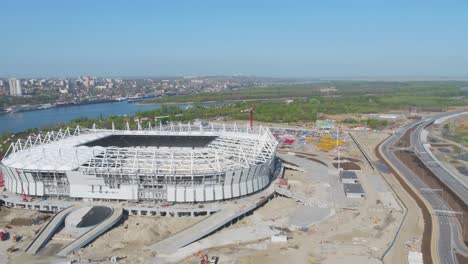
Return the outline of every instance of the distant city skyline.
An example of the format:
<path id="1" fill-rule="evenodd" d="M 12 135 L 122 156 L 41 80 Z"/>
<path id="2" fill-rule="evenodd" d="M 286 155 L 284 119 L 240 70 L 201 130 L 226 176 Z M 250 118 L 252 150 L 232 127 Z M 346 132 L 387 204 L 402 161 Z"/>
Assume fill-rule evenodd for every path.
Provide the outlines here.
<path id="1" fill-rule="evenodd" d="M 2 3 L 4 23 L 0 23 L 0 33 L 4 36 L 0 44 L 0 78 L 74 77 L 86 75 L 108 77 L 249 75 L 294 78 L 399 79 L 466 79 L 468 75 L 468 17 L 466 13 L 468 2 L 456 1 L 336 1 L 202 1 L 82 1 L 76 2 L 50 1 L 7 1 Z"/>
<path id="2" fill-rule="evenodd" d="M 9 95 L 14 96 L 19 96 L 23 95 L 22 90 L 21 84 L 19 80 L 14 78 L 10 78 L 12 79 L 8 79 L 9 93 Z"/>

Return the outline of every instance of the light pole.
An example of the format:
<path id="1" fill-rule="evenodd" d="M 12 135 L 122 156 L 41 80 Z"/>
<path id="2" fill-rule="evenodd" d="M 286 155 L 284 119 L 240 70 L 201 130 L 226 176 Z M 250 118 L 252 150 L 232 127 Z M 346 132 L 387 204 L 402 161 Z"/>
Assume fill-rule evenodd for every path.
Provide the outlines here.
<path id="1" fill-rule="evenodd" d="M 338 124 L 336 124 L 336 145 L 338 152 L 338 172 L 340 172 L 340 166 L 341 158 L 339 144 L 339 131 Z"/>

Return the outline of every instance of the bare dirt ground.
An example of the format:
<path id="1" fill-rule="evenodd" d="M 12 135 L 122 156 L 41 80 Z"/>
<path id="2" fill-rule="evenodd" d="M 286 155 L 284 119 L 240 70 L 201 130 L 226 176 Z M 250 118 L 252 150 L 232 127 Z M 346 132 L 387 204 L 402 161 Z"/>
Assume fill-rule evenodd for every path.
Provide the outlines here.
<path id="1" fill-rule="evenodd" d="M 387 234 L 394 228 L 395 218 L 390 214 L 385 220 L 378 224 L 373 224 L 374 218 L 368 216 L 367 212 L 356 210 L 347 210 L 340 213 L 331 219 L 313 226 L 305 231 L 291 231 L 284 234 L 290 238 L 287 243 L 273 243 L 268 240 L 240 245 L 217 248 L 213 248 L 203 251 L 210 256 L 215 255 L 220 257 L 221 263 L 246 263 L 244 264 L 290 263 L 379 263 L 380 248 L 386 245 L 388 238 Z M 198 258 L 194 256 L 181 261 L 180 263 L 197 263 Z M 236 228 L 235 224 L 232 228 Z"/>
<path id="2" fill-rule="evenodd" d="M 468 257 L 466 257 L 460 254 L 456 254 L 458 262 L 462 264 L 467 263 L 468 263 Z"/>
<path id="3" fill-rule="evenodd" d="M 422 212 L 417 203 L 405 189 L 398 180 L 398 178 L 389 170 L 384 170 L 381 175 L 395 192 L 397 196 L 407 208 L 408 213 L 393 248 L 383 260 L 387 263 L 405 263 L 407 260 L 407 255 L 409 250 L 421 251 L 421 246 L 424 227 Z M 389 137 L 392 131 L 383 131 L 378 133 L 372 132 L 363 132 L 353 133 L 367 153 L 373 161 L 382 160 L 376 151 L 376 147 L 384 140 Z"/>
<path id="4" fill-rule="evenodd" d="M 282 223 L 283 224 L 287 224 L 285 220 L 286 220 L 287 216 L 291 213 L 298 207 L 298 203 L 291 199 L 282 197 L 277 197 L 269 202 L 268 205 L 261 207 L 255 211 L 255 214 L 258 214 L 262 220 L 274 220 Z"/>
<path id="5" fill-rule="evenodd" d="M 353 162 L 344 162 L 340 163 L 336 162 L 337 163 L 333 163 L 333 164 L 335 168 L 340 168 L 344 170 L 361 170 L 361 167 L 355 163 Z"/>
<path id="6" fill-rule="evenodd" d="M 16 262 L 16 258 L 24 254 L 25 249 L 33 239 L 36 231 L 41 229 L 45 225 L 45 221 L 35 225 L 33 223 L 36 219 L 49 217 L 48 215 L 34 211 L 21 209 L 12 209 L 4 207 L 0 207 L 0 229 L 5 230 L 9 233 L 10 239 L 4 241 L 0 241 L 0 263 L 12 263 Z M 22 236 L 20 242 L 14 242 L 12 238 L 16 235 Z M 11 253 L 6 250 L 11 247 L 19 250 Z"/>
<path id="7" fill-rule="evenodd" d="M 71 256 L 70 259 L 85 261 L 89 259 L 95 260 L 101 263 L 108 263 L 109 256 L 117 256 L 126 257 L 118 263 L 145 263 L 146 260 L 152 257 L 151 252 L 141 250 L 143 247 L 152 244 L 192 225 L 204 219 L 204 217 L 156 217 L 130 216 L 123 223 L 117 226 L 94 241 L 89 245 Z M 1 207 L 0 210 L 0 229 L 6 229 L 10 234 L 10 239 L 6 241 L 0 241 L 0 263 L 51 263 L 54 261 L 66 261 L 66 259 L 62 259 L 52 256 L 60 249 L 72 240 L 67 240 L 69 235 L 59 231 L 45 247 L 40 251 L 38 255 L 31 255 L 24 252 L 26 248 L 35 236 L 35 232 L 44 226 L 46 222 L 43 222 L 37 225 L 32 225 L 32 221 L 37 218 L 47 216 L 47 214 L 40 213 L 36 211 Z M 22 239 L 18 242 L 13 242 L 11 238 L 15 235 L 21 235 Z M 11 253 L 7 253 L 7 249 L 11 247 L 17 248 L 18 251 Z"/>
<path id="8" fill-rule="evenodd" d="M 357 208 L 334 208 L 337 214 L 303 230 L 286 230 L 283 234 L 289 238 L 287 243 L 273 243 L 266 239 L 219 247 L 211 246 L 203 252 L 220 257 L 220 263 L 372 263 L 381 263 L 380 258 L 391 242 L 403 215 L 401 211 L 384 207 L 373 185 L 368 179 L 374 176 L 358 150 L 353 144 L 347 143 L 341 154 L 348 160 L 360 165 L 362 171 L 357 174 L 366 192 L 367 197 L 357 202 Z M 152 244 L 196 223 L 203 218 L 177 217 L 168 217 L 160 218 L 136 216 L 130 216 L 126 221 L 111 230 L 71 257 L 73 259 L 94 259 L 106 264 L 108 256 L 128 256 L 118 263 L 147 263 L 154 257 L 151 252 L 143 250 L 144 246 Z M 253 233 L 258 227 L 267 225 L 271 228 L 288 227 L 288 218 L 301 204 L 288 198 L 276 197 L 251 215 L 220 231 L 216 235 L 230 234 L 240 229 Z M 407 249 L 417 249 L 420 244 L 421 218 L 410 218 L 411 225 L 405 225 L 402 243 L 395 247 L 384 261 L 390 263 L 405 263 Z M 295 171 L 287 171 L 287 176 L 291 181 L 291 190 L 318 200 L 326 197 L 322 188 L 331 183 L 318 181 L 314 176 Z M 328 165 L 325 171 L 335 171 L 332 165 L 337 156 L 337 152 L 323 153 L 311 144 L 292 146 L 293 151 L 302 152 L 304 159 L 312 162 L 321 161 Z M 368 136 L 362 140 L 370 150 L 386 136 L 375 132 L 374 137 Z M 179 263 L 198 263 L 199 259 L 194 256 L 184 259 Z M 18 259 L 23 260 L 32 261 L 25 256 Z M 336 177 L 337 172 L 327 177 Z M 51 247 L 61 246 L 51 243 Z M 342 192 L 342 189 L 332 190 Z M 211 239 L 207 237 L 201 241 Z"/>
<path id="9" fill-rule="evenodd" d="M 283 233 L 289 238 L 287 243 L 272 243 L 269 239 L 247 243 L 206 249 L 202 251 L 210 256 L 215 255 L 220 257 L 221 263 L 263 264 L 272 263 L 382 263 L 379 259 L 390 243 L 403 216 L 403 211 L 386 208 L 379 201 L 379 195 L 368 178 L 375 176 L 363 161 L 363 157 L 353 145 L 348 145 L 342 155 L 352 162 L 358 163 L 363 171 L 357 174 L 361 180 L 367 196 L 356 209 L 335 209 L 337 214 L 321 222 L 310 226 L 305 230 L 295 230 L 286 225 L 284 220 L 294 209 L 298 207 L 298 203 L 286 198 L 275 198 L 264 206 L 256 211 L 253 216 L 246 217 L 240 223 L 245 226 L 250 226 L 260 219 L 264 221 L 272 221 L 276 226 L 289 227 L 290 231 Z M 384 260 L 388 263 L 405 263 L 408 250 L 420 250 L 422 230 L 423 225 L 417 205 L 407 194 L 404 198 L 412 202 L 413 213 L 407 217 L 404 228 L 405 233 L 400 237 L 401 244 L 394 247 L 389 255 Z M 286 170 L 286 177 L 290 180 L 291 190 L 312 197 L 320 197 L 317 186 L 307 182 L 308 176 L 302 172 Z M 336 162 L 336 152 L 325 153 L 319 152 L 309 144 L 290 147 L 288 151 L 296 151 L 296 157 L 301 157 L 308 160 L 317 159 L 329 165 L 328 170 L 333 170 L 332 162 Z M 364 142 L 372 151 L 388 134 L 376 133 L 373 137 L 368 137 Z M 178 263 L 198 263 L 198 258 L 194 255 Z M 237 223 L 218 232 L 222 234 L 226 230 L 238 228 Z M 398 183 L 394 180 L 400 191 L 404 191 Z"/>
<path id="10" fill-rule="evenodd" d="M 400 253 L 405 252 L 405 257 L 407 257 L 408 249 L 423 252 L 424 263 L 432 263 L 431 250 L 432 219 L 422 200 L 419 199 L 417 195 L 413 193 L 409 187 L 399 175 L 395 171 L 391 170 L 388 174 L 384 174 L 387 180 L 396 191 L 398 195 L 407 208 L 407 217 L 403 224 L 399 235 L 395 243 L 394 249 L 390 251 L 385 260 L 392 264 L 395 259 L 401 260 L 394 263 L 401 263 L 402 257 Z M 418 243 L 414 243 L 411 247 L 408 247 L 408 241 L 413 241 L 417 239 Z"/>
<path id="11" fill-rule="evenodd" d="M 204 217 L 156 217 L 130 216 L 124 222 L 101 236 L 86 247 L 80 250 L 71 257 L 76 260 L 85 259 L 102 259 L 111 256 L 115 256 L 128 257 L 118 262 L 120 263 L 143 263 L 151 256 L 151 252 L 143 250 L 143 247 L 150 245 L 190 226 L 204 219 Z"/>

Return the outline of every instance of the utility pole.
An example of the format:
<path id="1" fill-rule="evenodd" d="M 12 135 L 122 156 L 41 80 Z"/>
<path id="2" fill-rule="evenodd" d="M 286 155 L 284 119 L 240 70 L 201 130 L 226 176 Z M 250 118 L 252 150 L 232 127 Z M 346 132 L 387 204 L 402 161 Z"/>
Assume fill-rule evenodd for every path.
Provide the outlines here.
<path id="1" fill-rule="evenodd" d="M 338 152 L 338 172 L 340 172 L 340 166 L 341 158 L 339 144 L 339 131 L 338 124 L 336 124 L 336 145 Z"/>
<path id="2" fill-rule="evenodd" d="M 368 137 L 368 116 L 366 119 L 366 123 L 365 130 L 366 134 L 365 135 L 367 139 Z"/>

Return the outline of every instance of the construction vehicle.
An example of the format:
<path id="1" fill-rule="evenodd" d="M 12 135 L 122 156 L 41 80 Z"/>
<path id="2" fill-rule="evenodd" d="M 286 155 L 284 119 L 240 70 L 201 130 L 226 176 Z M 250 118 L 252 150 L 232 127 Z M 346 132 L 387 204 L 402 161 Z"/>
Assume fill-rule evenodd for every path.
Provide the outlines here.
<path id="1" fill-rule="evenodd" d="M 14 243 L 15 242 L 19 242 L 22 238 L 22 236 L 18 235 L 14 235 L 12 239 Z"/>
<path id="2" fill-rule="evenodd" d="M 198 251 L 196 255 L 199 257 L 200 257 L 200 264 L 217 264 L 219 259 L 220 258 L 216 256 L 212 256 L 209 261 L 208 259 L 208 255 L 207 254 L 203 254 L 202 250 Z"/>
<path id="3" fill-rule="evenodd" d="M 27 196 L 25 191 L 24 188 L 22 188 L 22 192 L 23 198 L 22 197 L 23 202 L 28 202 Z"/>
<path id="4" fill-rule="evenodd" d="M 5 230 L 0 230 L 0 241 L 4 241 L 9 239 L 9 232 L 8 232 Z"/>
<path id="5" fill-rule="evenodd" d="M 200 264 L 209 264 L 208 259 L 207 261 L 207 256 L 203 254 L 203 253 L 201 250 L 197 252 L 197 256 L 200 257 Z"/>
<path id="6" fill-rule="evenodd" d="M 8 252 L 10 253 L 18 251 L 18 248 L 16 248 L 12 246 L 13 247 L 8 248 L 7 251 Z"/>

